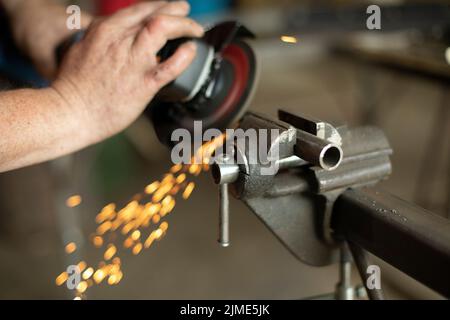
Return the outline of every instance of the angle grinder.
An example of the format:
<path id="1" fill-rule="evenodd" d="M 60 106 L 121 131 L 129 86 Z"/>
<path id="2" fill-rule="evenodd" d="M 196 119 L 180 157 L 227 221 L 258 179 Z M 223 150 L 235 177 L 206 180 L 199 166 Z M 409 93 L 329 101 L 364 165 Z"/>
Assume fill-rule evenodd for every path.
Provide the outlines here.
<path id="1" fill-rule="evenodd" d="M 223 130 L 239 120 L 246 111 L 257 83 L 258 77 L 257 59 L 253 50 L 246 40 L 254 38 L 253 34 L 241 24 L 235 21 L 229 21 L 218 24 L 207 30 L 202 39 L 178 39 L 169 41 L 158 54 L 161 62 L 170 57 L 183 42 L 191 40 L 197 44 L 197 54 L 190 66 L 186 69 L 182 75 L 162 89 L 150 103 L 145 113 L 152 121 L 159 140 L 166 145 L 171 145 L 171 135 L 174 130 L 183 128 L 193 132 L 195 121 L 202 121 L 203 131 L 212 128 Z M 80 31 L 57 48 L 57 57 L 60 62 L 68 49 L 75 43 L 83 39 L 85 31 Z"/>

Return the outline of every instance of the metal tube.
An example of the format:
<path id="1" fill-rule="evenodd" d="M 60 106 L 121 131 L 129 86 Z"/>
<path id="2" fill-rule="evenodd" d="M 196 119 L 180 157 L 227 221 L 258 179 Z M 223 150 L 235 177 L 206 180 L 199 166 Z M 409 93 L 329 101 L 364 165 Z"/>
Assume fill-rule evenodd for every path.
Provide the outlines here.
<path id="1" fill-rule="evenodd" d="M 215 183 L 220 185 L 223 184 L 227 184 L 235 182 L 238 179 L 240 171 L 239 166 L 236 164 L 218 163 L 214 163 L 211 168 L 211 172 Z"/>
<path id="2" fill-rule="evenodd" d="M 361 189 L 359 190 L 348 190 L 337 200 L 334 206 L 332 224 L 336 237 L 345 239 L 365 249 L 446 297 L 450 297 L 450 221 L 400 199 L 373 189 Z"/>
<path id="3" fill-rule="evenodd" d="M 229 207 L 228 188 L 228 184 L 221 184 L 219 187 L 220 206 L 219 211 L 219 244 L 223 247 L 227 247 L 230 245 L 229 230 Z"/>
<path id="4" fill-rule="evenodd" d="M 302 130 L 297 130 L 297 143 L 295 147 L 295 154 L 301 158 L 312 164 L 319 166 L 325 170 L 331 171 L 337 168 L 343 160 L 343 153 L 341 147 L 335 144 L 306 132 Z"/>

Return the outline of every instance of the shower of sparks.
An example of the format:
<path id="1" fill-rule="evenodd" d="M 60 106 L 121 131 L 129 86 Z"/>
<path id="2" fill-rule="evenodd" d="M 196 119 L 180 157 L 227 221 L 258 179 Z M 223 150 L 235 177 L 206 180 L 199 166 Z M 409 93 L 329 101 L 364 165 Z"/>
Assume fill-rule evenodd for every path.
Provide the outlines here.
<path id="1" fill-rule="evenodd" d="M 281 41 L 287 43 L 294 44 L 298 43 L 298 39 L 296 37 L 292 36 L 287 36 L 285 35 L 280 37 Z"/>
<path id="2" fill-rule="evenodd" d="M 181 195 L 182 199 L 188 200 L 195 189 L 195 183 L 189 179 L 197 176 L 202 172 L 209 170 L 209 162 L 215 151 L 225 143 L 225 134 L 204 144 L 195 154 L 190 165 L 175 164 L 160 181 L 155 181 L 146 186 L 143 193 L 135 195 L 131 201 L 121 209 L 114 204 L 110 204 L 104 207 L 96 216 L 97 230 L 90 238 L 92 245 L 96 248 L 103 250 L 102 259 L 96 266 L 88 266 L 86 262 L 82 261 L 77 265 L 81 273 L 82 280 L 76 288 L 76 300 L 84 298 L 88 289 L 93 286 L 104 282 L 111 286 L 119 284 L 123 277 L 122 266 L 119 254 L 123 251 L 128 251 L 133 255 L 137 255 L 149 248 L 156 242 L 164 238 L 169 228 L 169 223 L 162 220 L 174 211 L 177 201 L 177 196 Z M 55 280 L 56 286 L 62 286 L 69 278 L 68 272 L 62 272 Z M 81 196 L 73 196 L 68 199 L 66 203 L 68 207 L 77 207 L 81 202 Z M 73 253 L 77 248 L 75 243 L 69 243 L 65 249 L 67 254 Z"/>
<path id="3" fill-rule="evenodd" d="M 74 208 L 80 205 L 82 201 L 82 200 L 81 196 L 77 195 L 76 195 L 69 197 L 66 201 L 66 203 L 67 207 L 72 208 Z"/>

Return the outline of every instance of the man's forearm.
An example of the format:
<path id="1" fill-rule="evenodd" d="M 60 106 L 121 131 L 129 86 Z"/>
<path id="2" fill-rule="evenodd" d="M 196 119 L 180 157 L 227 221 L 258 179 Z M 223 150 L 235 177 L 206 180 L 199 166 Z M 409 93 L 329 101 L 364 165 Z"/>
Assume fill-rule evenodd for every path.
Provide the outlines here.
<path id="1" fill-rule="evenodd" d="M 31 0 L 33 1 L 27 0 L 0 0 L 0 4 L 2 4 L 7 13 L 11 18 L 13 20 L 25 10 L 28 10 L 28 8 L 33 8 L 34 12 L 36 8 L 40 8 L 44 9 L 49 6 L 56 6 L 55 2 L 52 0 Z"/>
<path id="2" fill-rule="evenodd" d="M 0 2 L 7 11 L 10 15 L 11 14 L 17 10 L 18 6 L 19 6 L 26 2 L 25 0 L 1 0 Z"/>
<path id="3" fill-rule="evenodd" d="M 42 12 L 48 11 L 57 7 L 60 12 L 64 15 L 64 8 L 59 6 L 52 0 L 0 0 L 3 4 L 12 24 L 12 29 L 18 45 L 22 47 L 30 45 L 27 43 L 27 34 L 33 27 L 39 29 L 42 24 L 53 26 L 48 21 L 44 21 L 35 18 L 41 18 Z M 61 20 L 57 15 L 53 17 L 48 17 L 46 18 Z M 47 32 L 53 32 L 50 28 Z M 66 25 L 62 24 L 60 29 Z M 38 39 L 34 39 L 35 41 L 39 41 Z"/>
<path id="4" fill-rule="evenodd" d="M 48 78 L 54 78 L 57 67 L 56 68 L 55 50 L 58 45 L 76 31 L 68 29 L 66 25 L 68 16 L 65 7 L 52 0 L 0 0 L 3 4 L 10 18 L 13 34 L 16 42 L 20 49 L 31 58 L 38 70 L 43 75 Z M 92 20 L 90 15 L 83 13 L 81 17 L 81 28 L 87 28 Z"/>
<path id="5" fill-rule="evenodd" d="M 79 110 L 73 110 L 53 88 L 38 90 L 29 89 L 4 92 L 0 94 L 0 172 L 4 172 L 54 159 L 81 149 L 94 142 L 86 124 L 89 117 L 82 116 Z"/>
<path id="6" fill-rule="evenodd" d="M 57 77 L 50 88 L 39 90 L 20 90 L 0 93 L 0 172 L 22 167 L 53 159 L 96 143 L 122 131 L 134 122 L 142 113 L 158 91 L 183 73 L 194 59 L 197 49 L 193 42 L 187 42 L 180 46 L 170 58 L 162 62 L 158 59 L 157 54 L 169 40 L 180 38 L 201 38 L 204 33 L 203 27 L 188 17 L 189 7 L 187 2 L 180 1 L 172 2 L 154 1 L 140 3 L 110 17 L 102 19 L 91 25 L 86 37 L 70 49 L 60 67 Z M 64 35 L 50 33 L 65 25 L 65 14 L 59 15 L 61 7 L 57 7 L 57 20 L 52 12 L 41 11 L 40 15 L 27 9 L 27 15 L 17 14 L 21 26 L 29 26 L 28 33 L 29 43 L 35 45 L 36 53 L 48 48 L 43 56 L 43 61 L 50 58 L 54 53 L 55 47 Z M 34 21 L 42 21 L 42 24 L 34 25 Z M 53 28 L 45 23 L 53 21 Z M 46 42 L 39 35 L 47 36 Z M 25 0 L 31 2 L 39 0 Z"/>

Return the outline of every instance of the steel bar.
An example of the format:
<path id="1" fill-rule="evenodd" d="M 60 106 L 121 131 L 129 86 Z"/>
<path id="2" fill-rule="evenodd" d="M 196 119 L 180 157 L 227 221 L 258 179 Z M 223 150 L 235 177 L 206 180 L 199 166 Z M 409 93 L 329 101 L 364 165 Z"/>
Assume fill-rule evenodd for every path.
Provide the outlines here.
<path id="1" fill-rule="evenodd" d="M 340 249 L 339 277 L 340 279 L 339 283 L 337 284 L 335 296 L 336 300 L 354 300 L 355 296 L 351 281 L 352 261 L 352 257 L 348 247 L 346 243 L 343 243 Z"/>
<path id="2" fill-rule="evenodd" d="M 229 203 L 228 184 L 222 184 L 218 187 L 220 188 L 220 198 L 219 221 L 219 244 L 223 247 L 228 247 L 230 243 L 229 236 Z"/>
<path id="3" fill-rule="evenodd" d="M 450 297 L 450 220 L 441 217 L 395 197 L 374 189 L 361 189 L 357 190 L 348 190 L 336 201 L 333 213 L 332 227 L 337 237 L 345 239 L 365 249 L 444 296 Z"/>
<path id="4" fill-rule="evenodd" d="M 370 300 L 384 300 L 384 295 L 382 289 L 372 289 L 368 287 L 367 282 L 367 270 L 370 265 L 369 259 L 368 259 L 366 251 L 357 245 L 353 243 L 347 243 L 350 250 L 359 273 L 364 286 L 366 290 L 368 296 Z"/>
<path id="5" fill-rule="evenodd" d="M 211 170 L 212 175 L 214 180 L 216 184 L 230 184 L 235 182 L 238 178 L 240 173 L 240 169 L 238 165 L 232 162 L 232 160 L 228 160 L 224 162 L 218 161 L 212 165 Z M 291 157 L 284 158 L 277 161 L 278 170 L 281 170 L 290 168 L 299 167 L 308 163 L 304 160 L 296 156 L 289 156 Z"/>

